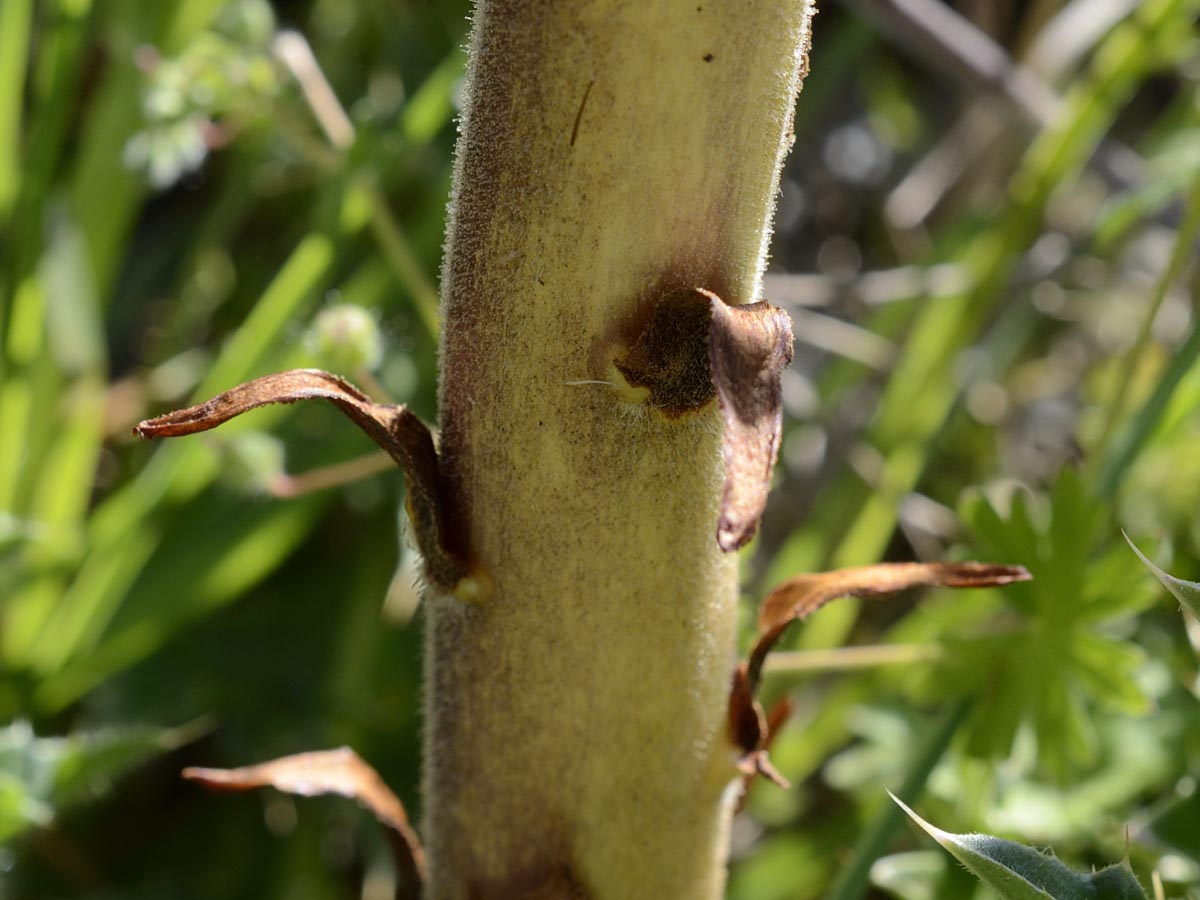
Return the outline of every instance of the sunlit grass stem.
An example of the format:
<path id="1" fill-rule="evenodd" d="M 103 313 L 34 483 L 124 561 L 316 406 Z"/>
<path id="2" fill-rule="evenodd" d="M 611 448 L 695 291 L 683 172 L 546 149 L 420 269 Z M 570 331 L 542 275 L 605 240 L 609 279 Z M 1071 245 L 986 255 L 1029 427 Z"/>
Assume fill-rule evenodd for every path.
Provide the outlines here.
<path id="1" fill-rule="evenodd" d="M 945 653 L 938 644 L 882 644 L 865 646 L 846 646 L 827 649 L 792 651 L 775 651 L 768 658 L 764 669 L 767 674 L 784 675 L 862 670 L 895 665 L 905 665 L 941 660 Z"/>
<path id="2" fill-rule="evenodd" d="M 372 178 L 365 175 L 356 179 L 370 205 L 370 227 L 386 259 L 400 282 L 409 292 L 419 317 L 431 338 L 437 340 L 439 321 L 437 291 L 387 202 L 387 198 Z M 309 107 L 335 153 L 334 160 L 343 160 L 356 139 L 355 128 L 320 67 L 305 38 L 297 32 L 283 32 L 275 39 L 275 52 L 294 76 Z M 331 157 L 302 138 L 299 144 L 312 155 L 318 163 L 329 166 Z"/>
<path id="3" fill-rule="evenodd" d="M 1200 176 L 1194 182 L 1187 197 L 1185 217 L 1177 233 L 1169 261 L 1155 283 L 1150 302 L 1140 326 L 1135 340 L 1118 365 L 1117 383 L 1106 407 L 1103 426 L 1093 459 L 1106 460 L 1104 474 L 1100 481 L 1103 494 L 1110 492 L 1113 486 L 1107 483 L 1118 473 L 1108 471 L 1117 463 L 1106 451 L 1125 412 L 1129 396 L 1134 382 L 1145 367 L 1153 325 L 1167 295 L 1187 266 L 1194 263 L 1197 233 L 1200 229 Z M 1193 296 L 1192 328 L 1194 333 L 1197 327 L 1196 318 L 1200 313 L 1200 302 Z M 1131 435 L 1117 444 L 1118 448 L 1135 437 Z"/>
<path id="4" fill-rule="evenodd" d="M 888 848 L 905 823 L 905 814 L 898 806 L 885 800 L 883 805 L 856 842 L 849 861 L 841 869 L 825 900 L 860 900 L 870 888 L 870 871 L 875 862 Z M 922 793 L 930 775 L 948 749 L 954 736 L 965 721 L 972 704 L 970 698 L 963 698 L 942 714 L 940 720 L 931 727 L 924 742 L 920 745 L 908 768 L 901 786 L 893 793 L 910 806 Z"/>

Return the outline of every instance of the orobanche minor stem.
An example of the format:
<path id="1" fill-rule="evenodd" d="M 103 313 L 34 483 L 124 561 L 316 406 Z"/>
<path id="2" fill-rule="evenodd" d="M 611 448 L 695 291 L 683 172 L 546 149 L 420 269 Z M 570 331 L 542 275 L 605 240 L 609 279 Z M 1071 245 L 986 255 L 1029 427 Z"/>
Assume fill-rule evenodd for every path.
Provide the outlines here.
<path id="1" fill-rule="evenodd" d="M 467 600 L 432 590 L 428 603 L 425 823 L 432 899 L 519 898 L 610 900 L 713 900 L 723 888 L 728 826 L 738 773 L 726 725 L 737 594 L 735 556 L 717 545 L 723 481 L 722 420 L 715 401 L 666 412 L 622 380 L 622 365 L 664 296 L 701 289 L 733 305 L 756 301 L 781 160 L 790 142 L 791 111 L 804 66 L 810 10 L 804 0 L 753 0 L 737 4 L 707 0 L 485 0 L 477 7 L 444 273 L 440 452 L 450 511 L 488 591 Z"/>

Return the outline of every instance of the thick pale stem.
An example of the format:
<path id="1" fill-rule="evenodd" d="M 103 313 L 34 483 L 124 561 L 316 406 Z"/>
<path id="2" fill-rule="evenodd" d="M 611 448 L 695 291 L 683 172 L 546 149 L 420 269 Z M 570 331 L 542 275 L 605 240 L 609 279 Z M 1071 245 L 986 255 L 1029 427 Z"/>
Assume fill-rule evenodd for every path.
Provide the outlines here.
<path id="1" fill-rule="evenodd" d="M 612 364 L 637 338 L 660 296 L 701 287 L 736 305 L 756 300 L 771 213 L 808 39 L 807 0 L 753 0 L 736 4 L 706 0 L 484 0 L 476 12 L 466 117 L 460 143 L 444 282 L 441 455 L 453 514 L 465 530 L 473 562 L 491 577 L 491 597 L 475 604 L 442 595 L 429 597 L 425 809 L 432 898 L 584 897 L 590 900 L 702 900 L 721 896 L 732 789 L 740 777 L 725 722 L 734 645 L 736 562 L 715 539 L 722 486 L 721 420 L 715 403 L 673 417 L 641 404 Z"/>

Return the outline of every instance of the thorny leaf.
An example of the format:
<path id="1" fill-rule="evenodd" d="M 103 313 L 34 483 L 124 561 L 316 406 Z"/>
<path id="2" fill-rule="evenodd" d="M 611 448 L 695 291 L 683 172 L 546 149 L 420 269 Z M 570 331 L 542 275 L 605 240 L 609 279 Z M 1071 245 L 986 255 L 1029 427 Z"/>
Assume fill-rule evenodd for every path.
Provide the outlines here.
<path id="1" fill-rule="evenodd" d="M 723 551 L 737 550 L 752 539 L 766 504 L 782 434 L 782 371 L 791 363 L 793 348 L 791 321 L 786 312 L 763 302 L 732 307 L 710 292 L 701 291 L 710 301 L 712 318 L 709 335 L 709 352 L 712 380 L 718 396 L 724 425 L 723 452 L 725 475 L 717 537 Z"/>
<path id="2" fill-rule="evenodd" d="M 756 695 L 766 657 L 792 621 L 806 617 L 834 599 L 845 596 L 879 597 L 921 586 L 968 588 L 1000 586 L 1031 579 L 1024 567 L 973 562 L 958 563 L 906 563 L 884 564 L 796 576 L 773 589 L 764 601 L 759 614 L 759 637 L 749 656 L 735 671 L 729 699 L 728 722 L 731 740 L 744 752 L 738 766 L 745 772 L 766 774 L 765 746 L 771 732 Z"/>
<path id="3" fill-rule="evenodd" d="M 725 473 L 717 540 L 723 551 L 738 550 L 753 538 L 766 503 L 782 430 L 782 370 L 791 362 L 793 351 L 791 321 L 786 312 L 765 302 L 733 306 L 708 290 L 690 288 L 665 292 L 655 305 L 650 320 L 626 355 L 613 363 L 630 385 L 648 390 L 646 403 L 673 418 L 705 406 L 715 395 L 718 399 L 724 425 L 723 454 Z"/>
<path id="4" fill-rule="evenodd" d="M 302 753 L 255 765 L 233 769 L 187 768 L 182 777 L 215 790 L 240 791 L 269 786 L 293 795 L 310 796 L 333 794 L 354 799 L 371 812 L 386 828 L 396 861 L 404 880 L 408 898 L 419 898 L 426 879 L 424 851 L 400 801 L 381 779 L 376 771 L 347 746 L 334 750 Z"/>
<path id="5" fill-rule="evenodd" d="M 1196 618 L 1200 621 L 1200 582 L 1188 581 L 1171 575 L 1152 562 L 1132 541 L 1127 534 L 1122 533 L 1131 548 L 1142 562 L 1172 595 Z"/>
<path id="6" fill-rule="evenodd" d="M 377 404 L 344 379 L 317 369 L 299 369 L 262 377 L 238 386 L 196 406 L 180 410 L 138 423 L 133 432 L 143 438 L 183 436 L 209 430 L 247 411 L 269 404 L 288 404 L 307 399 L 326 399 L 332 402 L 395 460 L 405 473 L 407 488 L 407 507 L 416 542 L 424 558 L 428 581 L 445 591 L 464 594 L 459 588 L 470 574 L 461 547 L 444 514 L 445 504 L 437 454 L 429 428 L 405 406 Z M 470 582 L 478 586 L 482 581 L 476 577 Z"/>
<path id="7" fill-rule="evenodd" d="M 1086 874 L 1076 873 L 1055 858 L 1023 845 L 988 835 L 948 833 L 925 821 L 897 797 L 889 792 L 893 800 L 920 827 L 1003 900 L 1146 900 L 1145 892 L 1127 864 L 1112 866 Z"/>

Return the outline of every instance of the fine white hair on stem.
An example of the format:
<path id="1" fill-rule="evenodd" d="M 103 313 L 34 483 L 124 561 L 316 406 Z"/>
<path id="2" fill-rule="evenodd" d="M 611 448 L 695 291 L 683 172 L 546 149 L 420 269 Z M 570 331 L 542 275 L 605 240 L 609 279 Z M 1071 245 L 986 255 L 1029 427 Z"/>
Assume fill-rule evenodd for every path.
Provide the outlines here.
<path id="1" fill-rule="evenodd" d="M 568 380 L 563 383 L 568 386 L 593 385 L 604 385 L 610 387 L 616 387 L 612 382 L 602 380 L 577 379 L 579 380 Z"/>

